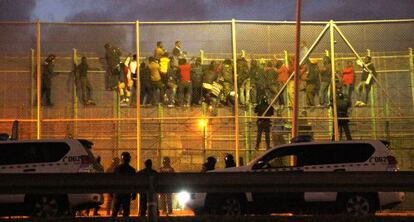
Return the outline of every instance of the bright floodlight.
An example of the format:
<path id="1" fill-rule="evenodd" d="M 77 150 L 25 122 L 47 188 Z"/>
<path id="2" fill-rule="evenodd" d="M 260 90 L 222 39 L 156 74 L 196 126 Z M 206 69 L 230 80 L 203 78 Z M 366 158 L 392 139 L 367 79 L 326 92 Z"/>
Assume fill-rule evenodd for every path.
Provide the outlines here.
<path id="1" fill-rule="evenodd" d="M 199 119 L 198 121 L 198 125 L 201 129 L 205 129 L 203 128 L 206 127 L 208 123 L 208 120 L 206 119 Z"/>
<path id="2" fill-rule="evenodd" d="M 182 192 L 178 193 L 177 197 L 179 205 L 183 207 L 187 204 L 186 203 L 190 200 L 190 194 L 186 191 L 180 191 Z"/>

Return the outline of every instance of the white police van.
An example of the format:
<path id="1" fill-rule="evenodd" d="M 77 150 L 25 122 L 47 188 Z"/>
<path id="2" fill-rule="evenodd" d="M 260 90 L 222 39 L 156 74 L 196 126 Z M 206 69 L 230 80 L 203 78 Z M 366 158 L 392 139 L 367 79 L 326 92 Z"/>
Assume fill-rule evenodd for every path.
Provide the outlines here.
<path id="1" fill-rule="evenodd" d="M 95 159 L 91 151 L 92 143 L 86 140 L 68 139 L 56 140 L 48 139 L 46 140 L 10 140 L 0 141 L 0 173 L 93 173 L 97 171 L 94 168 Z M 102 194 L 72 194 L 60 195 L 9 194 L 11 195 L 0 195 L 0 215 L 28 215 L 38 217 L 55 217 L 72 213 L 77 210 L 93 208 L 103 203 Z"/>
<path id="2" fill-rule="evenodd" d="M 263 213 L 282 212 L 305 213 L 309 212 L 326 213 L 345 213 L 353 215 L 367 215 L 381 209 L 392 208 L 405 200 L 405 192 L 373 192 L 367 193 L 325 192 L 281 192 L 277 193 L 253 193 L 231 194 L 214 194 L 198 193 L 192 194 L 187 206 L 196 213 L 225 214 Z M 397 162 L 388 149 L 388 143 L 383 141 L 375 140 L 363 141 L 319 142 L 306 142 L 281 145 L 266 152 L 252 161 L 246 166 L 217 170 L 209 172 L 332 172 L 357 171 L 397 171 Z"/>

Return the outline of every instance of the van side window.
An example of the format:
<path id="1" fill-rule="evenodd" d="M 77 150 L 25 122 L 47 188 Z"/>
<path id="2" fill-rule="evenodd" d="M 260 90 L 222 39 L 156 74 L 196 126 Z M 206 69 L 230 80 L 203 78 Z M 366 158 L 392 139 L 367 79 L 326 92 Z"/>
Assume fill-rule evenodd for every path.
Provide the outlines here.
<path id="1" fill-rule="evenodd" d="M 50 162 L 54 162 L 58 161 L 64 157 L 68 152 L 70 148 L 66 143 L 62 142 L 27 142 L 23 143 L 6 143 L 0 144 L 0 153 L 1 151 L 0 160 L 0 165 L 9 165 L 18 164 L 35 163 Z"/>
<path id="2" fill-rule="evenodd" d="M 330 164 L 353 163 L 364 162 L 368 160 L 372 155 L 375 151 L 374 147 L 367 143 L 352 143 L 345 144 L 337 143 L 333 144 L 305 145 L 301 146 L 301 154 L 298 158 L 299 164 L 304 165 L 315 165 Z"/>
<path id="3" fill-rule="evenodd" d="M 297 161 L 298 152 L 296 148 L 292 148 L 290 147 L 288 148 L 283 148 L 277 149 L 272 152 L 269 153 L 265 156 L 256 162 L 256 163 L 253 167 L 253 169 L 260 169 L 275 168 L 279 168 L 294 167 L 298 166 Z"/>

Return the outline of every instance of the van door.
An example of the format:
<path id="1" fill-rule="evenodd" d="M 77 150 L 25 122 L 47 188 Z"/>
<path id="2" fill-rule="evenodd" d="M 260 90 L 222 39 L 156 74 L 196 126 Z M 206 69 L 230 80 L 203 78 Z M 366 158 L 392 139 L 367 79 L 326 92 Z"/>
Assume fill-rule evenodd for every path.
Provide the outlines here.
<path id="1" fill-rule="evenodd" d="M 264 212 L 291 212 L 302 206 L 304 202 L 304 192 L 273 192 L 271 193 L 253 193 L 252 196 L 253 202 L 256 210 Z M 269 153 L 255 163 L 252 170 L 255 172 L 287 172 L 294 173 L 301 172 L 302 168 L 297 164 L 297 149 L 290 147 L 276 149 Z M 275 187 L 275 191 L 277 191 L 277 187 Z"/>

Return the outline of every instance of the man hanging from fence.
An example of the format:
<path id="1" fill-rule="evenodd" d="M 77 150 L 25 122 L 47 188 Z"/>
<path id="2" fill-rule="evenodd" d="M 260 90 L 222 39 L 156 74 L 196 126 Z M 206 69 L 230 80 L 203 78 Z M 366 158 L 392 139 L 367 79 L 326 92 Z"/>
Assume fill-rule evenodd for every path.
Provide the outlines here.
<path id="1" fill-rule="evenodd" d="M 42 69 L 41 82 L 41 95 L 42 101 L 45 96 L 46 102 L 46 106 L 53 106 L 53 103 L 51 102 L 51 98 L 52 78 L 57 75 L 54 71 L 54 62 L 56 57 L 54 54 L 50 54 L 45 60 L 43 64 L 42 65 L 43 71 Z"/>
<path id="2" fill-rule="evenodd" d="M 85 56 L 81 58 L 81 62 L 77 67 L 76 71 L 78 72 L 80 85 L 81 87 L 82 98 L 82 103 L 85 105 L 95 105 L 95 103 L 92 98 L 93 92 L 92 86 L 87 76 L 89 68 L 87 61 L 87 59 Z"/>
<path id="3" fill-rule="evenodd" d="M 116 48 L 112 46 L 108 43 L 106 43 L 104 47 L 105 47 L 105 57 L 107 65 L 107 70 L 105 78 L 105 89 L 108 90 L 113 90 L 117 89 L 117 86 L 120 73 L 120 60 L 121 52 L 119 48 Z"/>
<path id="4" fill-rule="evenodd" d="M 371 88 L 371 87 L 374 83 L 374 77 L 376 77 L 377 73 L 375 69 L 374 65 L 371 60 L 372 60 L 371 56 L 366 56 L 363 62 L 359 60 L 357 62 L 358 65 L 362 67 L 361 81 L 357 87 L 357 98 L 358 98 L 355 104 L 355 106 L 366 106 L 368 102 L 368 98 Z"/>

